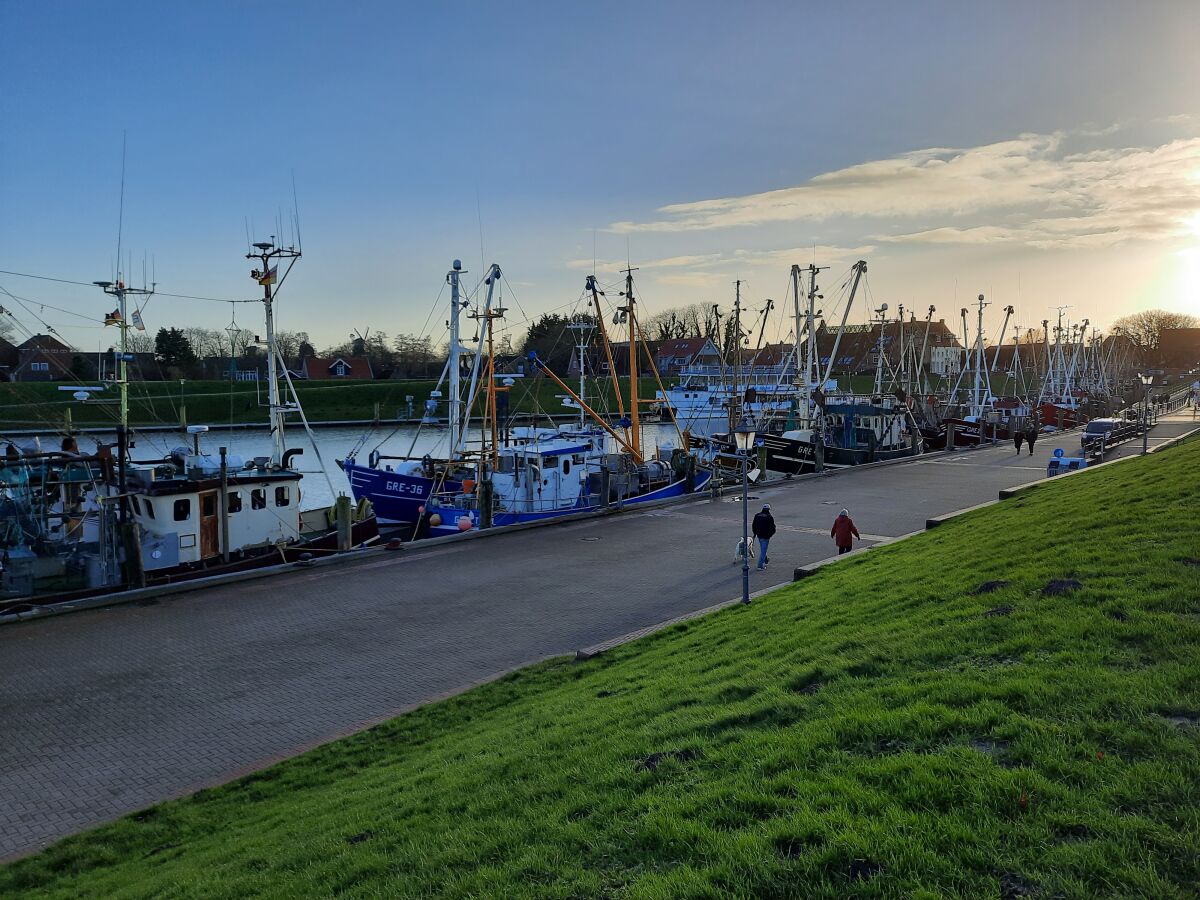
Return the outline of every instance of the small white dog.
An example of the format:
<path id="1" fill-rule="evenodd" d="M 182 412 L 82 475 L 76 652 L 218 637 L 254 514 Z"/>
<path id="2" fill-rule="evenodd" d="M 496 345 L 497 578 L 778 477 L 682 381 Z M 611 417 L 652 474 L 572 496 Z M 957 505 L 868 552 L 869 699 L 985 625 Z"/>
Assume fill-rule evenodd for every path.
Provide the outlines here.
<path id="1" fill-rule="evenodd" d="M 733 562 L 737 563 L 741 562 L 745 553 L 743 541 L 739 540 L 736 546 Z M 748 561 L 753 562 L 756 557 L 755 539 L 750 537 L 749 544 L 749 552 Z"/>

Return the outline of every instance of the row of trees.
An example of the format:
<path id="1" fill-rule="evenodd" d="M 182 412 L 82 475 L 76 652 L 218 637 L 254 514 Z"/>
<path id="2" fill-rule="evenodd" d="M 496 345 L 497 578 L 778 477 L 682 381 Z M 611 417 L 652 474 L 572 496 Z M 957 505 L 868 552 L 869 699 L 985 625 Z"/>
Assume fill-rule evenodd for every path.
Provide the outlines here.
<path id="1" fill-rule="evenodd" d="M 296 331 L 276 332 L 276 342 L 282 357 L 298 369 L 304 359 L 317 356 L 325 358 L 368 358 L 377 377 L 432 378 L 440 374 L 448 353 L 448 346 L 435 346 L 431 337 L 402 334 L 390 339 L 386 333 L 379 331 L 351 337 L 345 342 L 325 348 L 318 354 L 307 333 Z M 152 339 L 148 333 L 132 331 L 127 336 L 130 352 L 152 353 L 159 365 L 179 375 L 197 375 L 204 362 L 264 358 L 265 348 L 252 331 L 244 329 L 161 328 Z M 497 347 L 497 353 L 512 353 L 511 342 L 505 339 Z"/>

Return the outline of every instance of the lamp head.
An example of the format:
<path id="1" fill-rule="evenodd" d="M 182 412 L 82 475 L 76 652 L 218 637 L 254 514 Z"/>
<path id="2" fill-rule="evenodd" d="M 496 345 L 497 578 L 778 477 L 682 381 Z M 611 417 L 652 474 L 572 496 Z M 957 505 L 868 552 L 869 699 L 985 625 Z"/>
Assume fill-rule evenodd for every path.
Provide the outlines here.
<path id="1" fill-rule="evenodd" d="M 738 450 L 744 453 L 749 451 L 753 445 L 755 437 L 755 431 L 752 425 L 747 418 L 743 418 L 733 433 Z"/>

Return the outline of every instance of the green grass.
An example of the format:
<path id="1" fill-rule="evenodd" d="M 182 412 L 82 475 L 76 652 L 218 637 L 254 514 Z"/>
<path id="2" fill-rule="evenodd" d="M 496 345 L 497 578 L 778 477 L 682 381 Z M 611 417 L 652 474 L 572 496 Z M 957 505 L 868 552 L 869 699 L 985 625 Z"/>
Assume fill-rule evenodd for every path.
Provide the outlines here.
<path id="1" fill-rule="evenodd" d="M 178 425 L 184 412 L 190 424 L 238 424 L 266 422 L 266 385 L 220 381 L 187 381 L 182 385 L 178 382 L 130 382 L 130 422 L 135 425 Z M 373 420 L 377 402 L 381 419 L 386 421 L 407 415 L 406 395 L 413 395 L 414 414 L 418 417 L 436 381 L 398 381 L 294 382 L 309 422 Z M 0 427 L 19 429 L 59 429 L 69 416 L 73 427 L 114 427 L 118 417 L 117 389 L 113 388 L 84 403 L 74 400 L 70 392 L 59 391 L 60 383 L 0 383 Z M 546 377 L 516 380 L 510 399 L 512 411 L 523 413 L 572 414 L 556 396 L 563 392 Z M 588 383 L 588 398 L 598 411 L 617 412 L 611 382 L 594 380 Z M 654 397 L 656 386 L 654 378 L 639 379 L 641 397 Z M 622 378 L 622 391 L 628 396 L 628 379 Z"/>
<path id="2" fill-rule="evenodd" d="M 1200 737 L 1193 718 L 1200 709 L 1200 547 L 1194 505 L 1200 481 L 1200 442 L 1057 482 L 906 541 L 874 550 L 754 602 L 676 627 L 588 662 L 554 660 L 324 747 L 240 781 L 123 819 L 0 870 L 0 894 L 73 897 L 327 896 L 764 897 L 998 897 L 1036 889 L 1040 897 L 1194 897 L 1200 878 Z M 1081 581 L 1073 593 L 1042 595 L 1050 579 Z M 994 593 L 974 594 L 982 582 L 1010 581 Z"/>

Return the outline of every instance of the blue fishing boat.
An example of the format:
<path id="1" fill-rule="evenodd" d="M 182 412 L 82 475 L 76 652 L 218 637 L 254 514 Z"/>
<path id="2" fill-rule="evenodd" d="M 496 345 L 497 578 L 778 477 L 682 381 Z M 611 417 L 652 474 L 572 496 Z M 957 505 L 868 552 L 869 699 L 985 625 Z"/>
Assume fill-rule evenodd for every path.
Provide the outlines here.
<path id="1" fill-rule="evenodd" d="M 486 387 L 485 433 L 490 420 L 491 441 L 476 458 L 476 477 L 463 480 L 457 490 L 435 491 L 424 505 L 425 523 L 431 536 L 544 520 L 570 514 L 662 500 L 705 489 L 713 474 L 698 467 L 681 436 L 680 447 L 644 453 L 640 423 L 640 406 L 648 401 L 638 397 L 638 378 L 628 378 L 628 406 L 612 366 L 610 370 L 620 419 L 613 425 L 594 411 L 584 397 L 583 366 L 578 394 L 533 353 L 528 356 L 531 369 L 554 382 L 580 414 L 580 421 L 551 430 L 528 429 L 503 436 L 497 420 L 498 395 L 509 388 L 498 384 L 492 349 L 492 321 L 504 313 L 487 309 L 480 316 L 488 349 L 480 382 Z M 638 356 L 644 353 L 649 367 L 654 371 L 653 358 L 640 335 L 631 269 L 627 269 L 622 301 L 614 313 L 614 324 L 627 326 L 632 370 L 637 372 Z M 604 346 L 606 358 L 612 358 L 596 278 L 589 277 L 585 288 L 596 313 L 587 329 L 580 329 L 580 358 L 582 364 L 584 332 L 593 328 Z"/>
<path id="2" fill-rule="evenodd" d="M 447 407 L 447 451 L 444 457 L 403 455 L 393 456 L 382 454 L 378 448 L 369 452 L 364 462 L 358 459 L 366 437 L 339 463 L 346 474 L 355 500 L 370 500 L 381 525 L 416 526 L 420 520 L 423 508 L 433 492 L 459 490 L 464 479 L 469 478 L 475 467 L 465 446 L 467 415 L 476 398 L 483 342 L 479 341 L 471 370 L 473 374 L 464 387 L 463 360 L 471 357 L 461 345 L 460 320 L 464 305 L 460 280 L 465 271 L 457 258 L 445 278 L 450 287 L 449 327 L 449 349 L 446 365 L 426 407 L 425 421 L 436 423 L 443 382 L 448 385 Z M 480 321 L 485 321 L 500 274 L 499 266 L 492 264 L 484 281 L 488 291 Z"/>
<path id="3" fill-rule="evenodd" d="M 457 490 L 438 492 L 425 504 L 430 536 L 544 520 L 571 514 L 663 500 L 705 490 L 713 474 L 695 466 L 695 458 L 682 449 L 674 449 L 666 459 L 653 458 L 639 461 L 629 453 L 609 453 L 605 447 L 606 435 L 598 431 L 587 437 L 567 432 L 500 449 L 485 476 L 491 482 L 485 489 L 470 481 Z"/>

